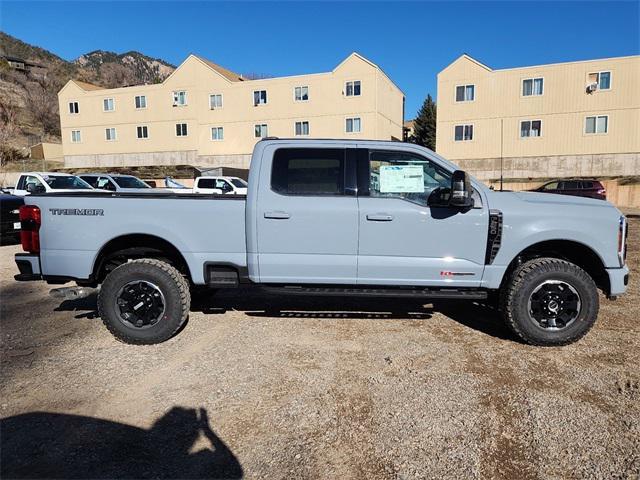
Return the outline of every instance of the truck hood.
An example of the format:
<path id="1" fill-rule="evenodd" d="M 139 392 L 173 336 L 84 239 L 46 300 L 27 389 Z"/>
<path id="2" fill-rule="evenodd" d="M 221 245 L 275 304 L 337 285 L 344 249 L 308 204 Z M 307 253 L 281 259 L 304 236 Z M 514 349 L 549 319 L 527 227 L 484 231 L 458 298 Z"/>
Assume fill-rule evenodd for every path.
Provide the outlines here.
<path id="1" fill-rule="evenodd" d="M 555 194 L 535 192 L 498 192 L 498 194 L 510 194 L 525 202 L 536 203 L 542 206 L 553 206 L 551 205 L 566 206 L 585 206 L 593 208 L 615 208 L 610 202 L 602 200 L 575 196 Z"/>

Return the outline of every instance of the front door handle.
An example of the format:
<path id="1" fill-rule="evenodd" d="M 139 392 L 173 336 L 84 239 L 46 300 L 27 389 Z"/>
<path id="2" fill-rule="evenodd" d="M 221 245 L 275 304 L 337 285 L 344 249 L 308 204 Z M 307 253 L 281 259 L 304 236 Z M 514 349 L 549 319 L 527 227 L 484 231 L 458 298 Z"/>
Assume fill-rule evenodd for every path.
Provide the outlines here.
<path id="1" fill-rule="evenodd" d="M 290 218 L 290 214 L 286 212 L 280 211 L 272 211 L 268 212 L 264 212 L 264 218 L 271 219 L 288 219 Z"/>
<path id="2" fill-rule="evenodd" d="M 366 217 L 368 221 L 373 221 L 384 222 L 391 221 L 393 220 L 393 216 L 388 214 L 366 214 L 368 215 Z"/>

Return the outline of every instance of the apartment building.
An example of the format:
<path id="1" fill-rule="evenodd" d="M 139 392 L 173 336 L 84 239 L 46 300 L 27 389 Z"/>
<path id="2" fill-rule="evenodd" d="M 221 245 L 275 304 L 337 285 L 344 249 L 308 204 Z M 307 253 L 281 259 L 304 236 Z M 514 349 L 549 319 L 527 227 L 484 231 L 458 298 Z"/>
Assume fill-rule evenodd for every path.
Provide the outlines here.
<path id="1" fill-rule="evenodd" d="M 190 55 L 169 77 L 159 84 L 107 89 L 75 80 L 69 81 L 58 94 L 64 156 L 66 167 L 95 167 L 158 165 L 183 165 L 248 168 L 254 144 L 265 137 L 356 138 L 402 140 L 404 95 L 377 65 L 354 52 L 330 72 L 314 74 L 251 80 L 195 55 Z"/>
<path id="2" fill-rule="evenodd" d="M 437 152 L 484 179 L 499 178 L 501 159 L 505 178 L 541 178 L 546 177 L 639 175 L 640 171 L 640 56 L 634 56 L 494 70 L 467 55 L 462 55 L 438 74 Z"/>

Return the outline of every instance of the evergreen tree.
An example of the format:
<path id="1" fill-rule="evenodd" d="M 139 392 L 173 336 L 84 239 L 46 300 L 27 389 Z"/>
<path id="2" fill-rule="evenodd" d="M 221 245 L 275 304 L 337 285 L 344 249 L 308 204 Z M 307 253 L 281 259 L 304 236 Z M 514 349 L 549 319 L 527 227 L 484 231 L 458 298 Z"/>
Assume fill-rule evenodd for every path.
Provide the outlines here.
<path id="1" fill-rule="evenodd" d="M 419 145 L 424 146 L 434 151 L 436 147 L 436 123 L 437 107 L 430 94 L 428 94 L 414 121 L 414 132 L 410 139 L 410 141 Z"/>

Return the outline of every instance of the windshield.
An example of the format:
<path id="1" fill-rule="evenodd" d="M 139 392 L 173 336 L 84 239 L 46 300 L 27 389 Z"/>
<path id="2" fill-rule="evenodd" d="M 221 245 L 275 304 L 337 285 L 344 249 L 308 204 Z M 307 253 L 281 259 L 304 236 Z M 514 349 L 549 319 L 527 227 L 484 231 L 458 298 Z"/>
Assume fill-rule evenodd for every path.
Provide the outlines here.
<path id="1" fill-rule="evenodd" d="M 112 177 L 118 186 L 122 188 L 151 188 L 146 183 L 135 177 L 131 176 L 125 176 L 121 177 Z"/>
<path id="2" fill-rule="evenodd" d="M 78 177 L 74 176 L 48 176 L 44 175 L 43 178 L 50 188 L 54 190 L 59 189 L 93 189 L 90 185 Z"/>
<path id="3" fill-rule="evenodd" d="M 233 178 L 229 180 L 231 181 L 231 182 L 235 187 L 242 188 L 246 188 L 248 183 L 243 180 L 238 178 Z"/>

